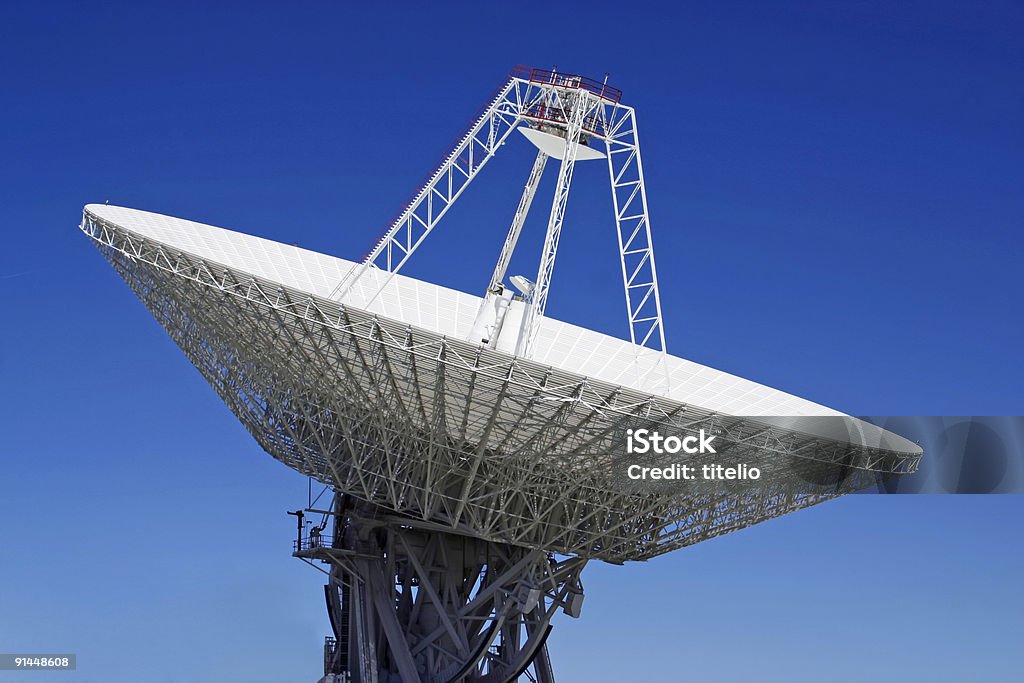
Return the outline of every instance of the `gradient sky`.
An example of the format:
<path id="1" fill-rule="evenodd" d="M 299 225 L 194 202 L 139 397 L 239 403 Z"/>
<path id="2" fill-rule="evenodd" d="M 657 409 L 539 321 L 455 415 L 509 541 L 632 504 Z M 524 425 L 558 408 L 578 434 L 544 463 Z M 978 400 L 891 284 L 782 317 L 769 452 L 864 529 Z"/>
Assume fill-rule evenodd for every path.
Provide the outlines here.
<path id="1" fill-rule="evenodd" d="M 76 652 L 76 674 L 0 674 L 1 681 L 314 681 L 328 628 L 318 573 L 289 556 L 294 522 L 284 511 L 305 503 L 306 480 L 263 453 L 76 227 L 83 203 L 105 201 L 199 220 L 355 259 L 359 256 L 512 65 L 523 63 L 609 77 L 637 110 L 671 352 L 858 414 L 1021 414 L 1024 380 L 1020 261 L 1024 239 L 1024 9 L 1013 3 L 646 3 L 388 3 L 35 3 L 6 4 L 0 14 L 0 183 L 3 211 L 0 287 L 3 303 L 0 414 L 0 652 Z M 599 680 L 1018 680 L 1024 665 L 1018 638 L 1024 627 L 1022 496 L 856 496 L 797 513 L 642 564 L 588 567 L 583 619 L 557 618 L 550 642 L 559 683 Z M 548 307 L 550 315 L 621 336 L 627 333 L 604 169 L 579 166 Z M 509 143 L 410 264 L 407 273 L 473 292 L 485 284 L 530 165 L 530 148 Z M 533 273 L 545 211 L 535 211 L 512 271 Z"/>

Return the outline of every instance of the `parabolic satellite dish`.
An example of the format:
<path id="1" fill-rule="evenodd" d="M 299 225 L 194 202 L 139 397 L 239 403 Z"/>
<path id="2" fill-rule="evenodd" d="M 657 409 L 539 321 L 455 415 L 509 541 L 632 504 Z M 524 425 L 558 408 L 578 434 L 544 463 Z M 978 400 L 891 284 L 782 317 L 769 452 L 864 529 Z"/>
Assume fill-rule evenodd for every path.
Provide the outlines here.
<path id="1" fill-rule="evenodd" d="M 667 354 L 634 112 L 608 84 L 553 71 L 517 68 L 360 264 L 221 228 L 133 209 L 95 204 L 86 206 L 81 227 L 268 454 L 337 492 L 321 526 L 297 541 L 295 555 L 330 565 L 326 596 L 333 632 L 325 647 L 325 679 L 341 681 L 513 681 L 529 670 L 532 680 L 554 681 L 545 641 L 557 608 L 578 617 L 584 593 L 578 576 L 587 560 L 638 561 L 875 484 L 882 478 L 915 471 L 922 450 L 904 438 L 798 397 Z M 544 312 L 575 162 L 605 163 L 609 168 L 630 334 L 628 342 L 547 317 Z M 517 130 L 539 150 L 491 280 L 478 297 L 397 273 L 502 144 Z M 756 484 L 631 486 L 621 472 L 624 433 L 640 427 L 666 434 L 706 433 L 715 437 L 716 453 L 687 455 L 689 464 L 744 464 L 762 473 Z M 558 174 L 536 279 L 505 275 L 549 157 L 558 160 Z"/>

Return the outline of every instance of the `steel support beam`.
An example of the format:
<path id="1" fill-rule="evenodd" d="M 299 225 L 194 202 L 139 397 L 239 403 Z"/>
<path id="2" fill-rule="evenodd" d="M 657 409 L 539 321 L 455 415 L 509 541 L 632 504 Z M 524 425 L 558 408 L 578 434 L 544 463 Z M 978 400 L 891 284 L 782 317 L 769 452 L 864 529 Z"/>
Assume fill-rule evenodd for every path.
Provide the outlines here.
<path id="1" fill-rule="evenodd" d="M 544 151 L 538 151 L 522 195 L 490 281 L 487 292 L 495 292 L 503 282 L 510 261 L 515 249 L 522 228 L 531 207 L 538 186 L 549 157 Z"/>
<path id="2" fill-rule="evenodd" d="M 634 344 L 665 350 L 665 339 L 657 275 L 647 202 L 642 161 L 637 133 L 635 112 L 632 108 L 620 106 L 617 119 L 605 138 L 610 181 L 631 340 Z"/>
<path id="3" fill-rule="evenodd" d="M 584 120 L 592 108 L 590 97 L 582 91 L 570 100 L 571 111 L 567 112 L 568 125 L 565 134 L 565 150 L 560 166 L 539 268 L 533 291 L 528 299 L 515 351 L 517 356 L 528 358 L 545 310 L 571 183 Z"/>

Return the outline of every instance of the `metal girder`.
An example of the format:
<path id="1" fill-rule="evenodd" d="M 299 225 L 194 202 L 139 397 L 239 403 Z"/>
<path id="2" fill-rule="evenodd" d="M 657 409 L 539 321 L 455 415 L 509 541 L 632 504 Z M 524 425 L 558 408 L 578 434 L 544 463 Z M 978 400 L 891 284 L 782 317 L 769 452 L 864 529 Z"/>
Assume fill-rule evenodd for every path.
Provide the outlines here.
<path id="1" fill-rule="evenodd" d="M 514 71 L 423 185 L 417 191 L 361 263 L 352 269 L 334 289 L 330 298 L 341 302 L 369 268 L 380 269 L 390 274 L 376 281 L 368 301 L 372 301 L 397 273 L 521 121 L 556 131 L 567 140 L 535 286 L 516 343 L 517 354 L 527 357 L 543 316 L 579 140 L 584 136 L 605 141 L 630 337 L 633 344 L 666 352 L 666 342 L 634 108 L 620 104 L 620 91 L 575 75 L 534 69 Z M 536 160 L 487 290 L 492 292 L 502 280 L 535 193 L 547 156 L 541 151 Z M 667 365 L 662 358 L 642 366 L 638 357 L 638 374 L 643 380 L 653 373 L 664 373 L 665 390 L 668 383 Z"/>
<path id="2" fill-rule="evenodd" d="M 538 272 L 533 291 L 527 299 L 526 309 L 516 346 L 516 355 L 528 358 L 545 310 L 567 202 L 584 121 L 591 113 L 596 105 L 587 93 L 580 91 L 574 95 L 562 96 L 559 103 L 563 110 L 562 115 L 567 122 L 565 133 L 565 150 L 561 161 Z"/>
<path id="3" fill-rule="evenodd" d="M 630 339 L 637 345 L 666 351 L 665 338 L 658 283 L 639 143 L 636 127 L 635 112 L 632 108 L 619 105 L 608 127 L 605 140 L 620 254 L 620 258 L 630 330 Z"/>
<path id="4" fill-rule="evenodd" d="M 552 87 L 511 76 L 487 104 L 454 146 L 372 248 L 362 263 L 349 272 L 333 291 L 330 298 L 341 301 L 366 271 L 371 267 L 394 273 L 400 269 L 495 153 L 523 118 L 523 114 L 549 95 Z M 378 290 L 387 285 L 388 277 Z"/>
<path id="5" fill-rule="evenodd" d="M 508 266 L 519 238 L 520 233 L 533 201 L 538 186 L 549 157 L 544 151 L 538 151 L 522 195 L 494 270 L 487 291 L 494 293 L 504 280 Z"/>

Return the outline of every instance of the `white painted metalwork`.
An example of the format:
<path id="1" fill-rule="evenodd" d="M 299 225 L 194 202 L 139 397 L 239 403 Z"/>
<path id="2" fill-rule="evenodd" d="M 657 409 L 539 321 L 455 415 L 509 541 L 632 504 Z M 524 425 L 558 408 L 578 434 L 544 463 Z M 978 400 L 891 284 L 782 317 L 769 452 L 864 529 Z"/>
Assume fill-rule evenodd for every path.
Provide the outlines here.
<path id="1" fill-rule="evenodd" d="M 666 350 L 660 298 L 641 156 L 635 121 L 635 111 L 628 107 L 618 107 L 612 114 L 605 139 L 626 301 L 630 327 L 630 339 L 637 345 Z"/>
<path id="2" fill-rule="evenodd" d="M 636 133 L 635 110 L 620 103 L 621 92 L 577 75 L 537 69 L 516 69 L 370 251 L 364 262 L 351 270 L 331 292 L 331 297 L 342 302 L 369 270 L 377 269 L 396 274 L 521 121 L 538 128 L 523 131 L 542 153 L 560 152 L 561 165 L 534 294 L 523 316 L 515 344 L 515 353 L 529 357 L 544 313 L 574 165 L 580 153 L 590 160 L 603 156 L 583 143 L 584 139 L 604 140 L 608 162 L 630 338 L 636 346 L 667 352 L 639 144 Z M 538 157 L 494 273 L 503 276 L 544 165 Z M 661 389 L 669 387 L 665 360 L 637 357 L 634 364 L 641 379 L 657 376 Z M 391 281 L 392 274 L 379 279 L 370 301 Z M 488 290 L 495 290 L 500 283 L 492 277 Z"/>
<path id="3" fill-rule="evenodd" d="M 730 415 L 523 359 L 328 299 L 328 279 L 320 296 L 253 273 L 288 272 L 302 250 L 197 224 L 114 207 L 90 205 L 81 226 L 265 450 L 293 468 L 380 507 L 487 540 L 614 562 L 644 559 L 869 485 L 879 474 L 914 471 L 921 449 L 900 437 L 818 406 L 814 414 L 835 416 L 835 433 L 812 434 L 823 418 L 794 418 L 782 421 Z M 702 427 L 728 445 L 731 457 L 774 473 L 775 479 L 721 499 L 702 490 L 657 492 L 625 489 L 609 477 L 625 428 L 641 424 L 675 435 Z M 212 253 L 240 265 L 234 266 L 211 258 Z"/>
<path id="4" fill-rule="evenodd" d="M 538 151 L 522 195 L 492 275 L 487 291 L 497 293 L 504 280 L 508 266 L 518 241 L 522 228 L 530 209 L 549 156 L 543 151 Z"/>
<path id="5" fill-rule="evenodd" d="M 560 161 L 563 159 L 567 146 L 565 137 L 526 126 L 521 126 L 517 130 L 539 150 Z M 576 161 L 583 161 L 601 159 L 606 157 L 605 153 L 585 144 L 576 143 L 575 148 Z"/>
<path id="6" fill-rule="evenodd" d="M 583 122 L 593 111 L 594 105 L 589 94 L 584 91 L 578 91 L 570 95 L 561 97 L 557 103 L 562 117 L 567 123 L 564 133 L 566 142 L 557 180 L 538 272 L 531 295 L 528 300 L 515 351 L 516 355 L 529 358 L 539 327 L 539 320 L 543 317 L 548 295 L 575 164 L 577 151 L 583 129 Z"/>
<path id="7" fill-rule="evenodd" d="M 814 433 L 815 421 L 800 421 L 806 417 L 843 417 L 842 413 L 803 398 L 683 358 L 666 356 L 672 380 L 671 392 L 658 392 L 656 382 L 640 382 L 631 370 L 638 348 L 624 340 L 547 317 L 542 320 L 539 343 L 533 360 L 560 373 L 568 373 L 715 413 L 753 417 L 788 416 L 795 420 L 792 428 Z M 188 254 L 216 266 L 319 299 L 327 299 L 338 280 L 356 264 L 351 261 L 238 232 L 150 212 L 102 204 L 87 205 L 83 230 L 94 224 L 123 227 L 126 232 L 168 250 Z M 468 339 L 473 320 L 481 304 L 481 297 L 398 274 L 372 302 L 371 288 L 354 288 L 345 307 L 433 335 L 455 340 Z M 859 420 L 852 422 L 858 445 L 906 450 L 915 445 Z M 638 351 L 648 359 L 660 357 L 661 353 L 648 349 Z M 820 432 L 821 437 L 838 438 L 842 435 Z M 367 280 L 381 274 L 370 270 Z"/>
<path id="8" fill-rule="evenodd" d="M 325 673 L 339 671 L 362 680 L 512 682 L 529 665 L 536 681 L 553 682 L 544 642 L 555 607 L 578 617 L 582 595 L 578 572 L 590 558 L 616 563 L 645 559 L 863 488 L 888 475 L 915 471 L 921 452 L 912 443 L 851 418 L 837 417 L 835 433 L 815 435 L 822 425 L 806 417 L 782 420 L 733 416 L 528 360 L 325 297 L 350 263 L 293 247 L 185 221 L 115 207 L 91 205 L 85 211 L 81 227 L 256 440 L 272 456 L 356 500 L 355 514 L 344 515 L 356 539 L 326 548 L 296 550 L 330 565 L 329 610 L 350 617 L 325 650 Z M 764 468 L 764 482 L 735 490 L 629 488 L 613 477 L 622 432 L 640 425 L 672 435 L 704 428 L 721 441 L 720 458 Z M 815 404 L 705 368 L 710 375 L 701 400 L 710 404 L 787 407 L 803 414 L 836 414 Z M 468 322 L 481 299 L 398 276 L 370 306 L 392 306 L 389 296 L 411 288 L 405 316 L 421 316 L 435 306 L 462 299 Z M 635 345 L 547 319 L 541 331 L 578 344 L 621 344 L 625 351 L 600 364 L 627 365 Z M 446 552 L 477 547 L 487 564 L 446 562 Z M 535 604 L 534 587 L 547 566 L 551 576 Z M 589 362 L 567 353 L 561 362 L 579 367 Z M 566 557 L 553 565 L 546 557 L 552 552 Z M 435 329 L 453 322 L 436 315 Z M 426 561 L 448 569 L 433 572 Z M 453 594 L 458 586 L 477 592 Z"/>
<path id="9" fill-rule="evenodd" d="M 523 112 L 545 96 L 546 92 L 519 78 L 510 78 L 490 101 L 424 184 L 418 190 L 385 233 L 372 248 L 362 264 L 347 275 L 332 293 L 332 298 L 343 300 L 354 284 L 370 268 L 377 268 L 393 273 L 399 270 L 521 121 Z"/>

